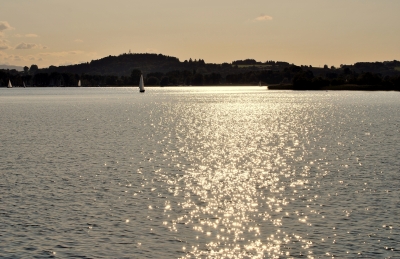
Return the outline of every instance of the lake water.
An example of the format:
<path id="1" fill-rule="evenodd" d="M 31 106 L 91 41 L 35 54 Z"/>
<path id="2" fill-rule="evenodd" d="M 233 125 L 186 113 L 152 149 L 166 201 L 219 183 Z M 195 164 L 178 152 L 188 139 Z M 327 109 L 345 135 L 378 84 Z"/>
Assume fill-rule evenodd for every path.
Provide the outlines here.
<path id="1" fill-rule="evenodd" d="M 239 87 L 147 88 L 145 94 L 140 94 L 137 88 L 26 88 L 0 89 L 0 257 L 5 258 L 329 258 L 400 258 L 400 92 L 319 92 L 269 91 L 263 87 Z"/>

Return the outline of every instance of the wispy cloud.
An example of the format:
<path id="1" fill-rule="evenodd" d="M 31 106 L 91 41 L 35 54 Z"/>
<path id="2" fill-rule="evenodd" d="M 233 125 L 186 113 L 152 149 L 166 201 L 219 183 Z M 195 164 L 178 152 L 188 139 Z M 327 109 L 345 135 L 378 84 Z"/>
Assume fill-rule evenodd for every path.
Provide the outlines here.
<path id="1" fill-rule="evenodd" d="M 0 21 L 0 37 L 4 36 L 3 35 L 3 32 L 6 30 L 11 30 L 15 28 L 11 27 L 7 21 Z"/>
<path id="2" fill-rule="evenodd" d="M 23 57 L 16 55 L 10 55 L 3 53 L 1 54 L 0 52 L 0 56 L 3 60 L 8 61 L 20 61 L 24 60 Z"/>
<path id="3" fill-rule="evenodd" d="M 4 61 L 8 60 L 9 56 L 7 53 L 0 51 L 0 58 L 2 59 L 1 63 L 2 61 L 2 64 L 7 64 L 9 63 Z"/>
<path id="4" fill-rule="evenodd" d="M 3 32 L 4 30 L 13 29 L 13 27 L 11 27 L 7 21 L 0 21 L 0 32 Z"/>
<path id="5" fill-rule="evenodd" d="M 64 65 L 69 64 L 75 64 L 86 63 L 87 61 L 98 57 L 96 52 L 87 52 L 79 50 L 61 51 L 55 51 L 55 52 L 43 50 L 43 46 L 39 44 L 31 45 L 34 43 L 25 43 L 18 49 L 19 53 L 12 54 L 6 53 L 7 51 L 2 51 L 0 48 L 0 62 L 8 62 L 12 64 L 20 63 L 18 64 L 26 63 L 24 64 L 35 63 L 39 65 L 57 65 L 58 62 L 62 61 Z M 0 38 L 0 42 L 8 43 L 8 41 Z M 17 49 L 14 46 L 8 49 Z M 32 49 L 36 49 L 35 50 L 31 52 Z M 21 49 L 21 47 L 24 48 L 26 49 Z"/>
<path id="6" fill-rule="evenodd" d="M 33 43 L 23 43 L 25 42 L 21 43 L 14 48 L 17 49 L 33 49 L 38 47 L 38 45 Z"/>
<path id="7" fill-rule="evenodd" d="M 32 38 L 40 37 L 36 34 L 30 33 L 32 34 L 26 34 L 25 37 Z"/>
<path id="8" fill-rule="evenodd" d="M 0 51 L 0 57 L 3 62 L 8 64 L 8 63 L 12 64 L 15 62 L 20 62 L 22 61 L 27 62 L 40 61 L 40 59 L 39 59 L 33 55 L 24 56 L 22 55 L 17 55 L 9 54 Z"/>
<path id="9" fill-rule="evenodd" d="M 40 37 L 36 34 L 30 33 L 32 34 L 27 34 L 23 35 L 19 34 L 15 34 L 14 37 L 20 38 L 24 37 L 29 38 L 33 38 Z"/>
<path id="10" fill-rule="evenodd" d="M 254 19 L 254 21 L 260 22 L 263 21 L 268 21 L 273 20 L 273 17 L 272 17 L 268 15 L 263 15 L 263 14 L 259 16 Z"/>
<path id="11" fill-rule="evenodd" d="M 17 49 L 47 49 L 47 47 L 45 46 L 39 45 L 41 44 L 29 43 L 25 43 L 23 42 L 19 44 L 14 48 Z"/>
<path id="12" fill-rule="evenodd" d="M 5 40 L 0 39 L 0 50 L 10 49 L 8 48 L 10 48 L 7 41 Z"/>
<path id="13" fill-rule="evenodd" d="M 43 52 L 38 54 L 42 56 L 57 57 L 65 57 L 69 55 L 84 54 L 84 52 L 82 51 L 77 50 L 75 51 L 69 51 L 53 52 Z"/>
<path id="14" fill-rule="evenodd" d="M 16 61 L 22 61 L 22 57 L 17 55 L 15 55 L 14 57 L 13 55 L 13 60 Z"/>

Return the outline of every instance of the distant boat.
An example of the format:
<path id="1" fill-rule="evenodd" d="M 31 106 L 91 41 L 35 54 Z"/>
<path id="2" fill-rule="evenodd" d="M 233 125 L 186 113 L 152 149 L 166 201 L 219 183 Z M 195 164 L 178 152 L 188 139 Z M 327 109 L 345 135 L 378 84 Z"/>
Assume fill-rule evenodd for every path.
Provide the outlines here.
<path id="1" fill-rule="evenodd" d="M 78 83 L 78 87 L 81 87 L 81 80 L 79 80 Z"/>
<path id="2" fill-rule="evenodd" d="M 143 75 L 141 75 L 140 79 L 139 88 L 141 93 L 145 92 L 143 79 Z"/>
<path id="3" fill-rule="evenodd" d="M 7 88 L 12 88 L 13 87 L 10 80 L 9 80 Z"/>

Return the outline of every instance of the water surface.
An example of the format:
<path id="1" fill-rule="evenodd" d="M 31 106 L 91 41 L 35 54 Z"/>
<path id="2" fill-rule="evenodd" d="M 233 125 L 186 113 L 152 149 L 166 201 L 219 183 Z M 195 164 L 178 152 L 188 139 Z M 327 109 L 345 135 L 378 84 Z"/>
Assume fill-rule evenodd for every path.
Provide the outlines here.
<path id="1" fill-rule="evenodd" d="M 235 87 L 147 88 L 145 94 L 140 94 L 137 88 L 122 88 L 26 88 L 0 89 L 0 230 L 0 256 L 6 258 L 270 258 L 396 258 L 400 252 L 399 144 L 400 114 L 399 92 L 320 92 L 268 91 L 263 87 Z"/>

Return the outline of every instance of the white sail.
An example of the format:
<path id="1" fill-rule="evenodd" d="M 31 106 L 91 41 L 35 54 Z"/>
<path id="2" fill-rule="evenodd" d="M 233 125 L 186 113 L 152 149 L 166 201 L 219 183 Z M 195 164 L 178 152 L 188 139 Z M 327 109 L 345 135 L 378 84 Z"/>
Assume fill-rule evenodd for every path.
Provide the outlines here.
<path id="1" fill-rule="evenodd" d="M 141 75 L 139 85 L 140 92 L 145 92 L 143 79 L 143 75 Z"/>
<path id="2" fill-rule="evenodd" d="M 78 83 L 78 87 L 81 87 L 81 80 L 79 80 Z"/>
<path id="3" fill-rule="evenodd" d="M 12 85 L 10 80 L 9 79 L 8 86 L 6 87 L 11 88 L 12 88 Z"/>

